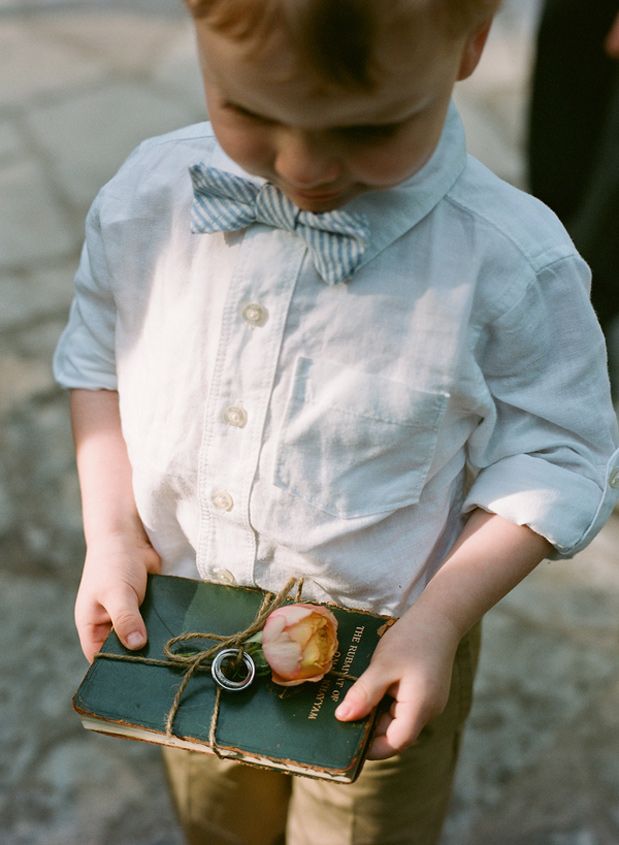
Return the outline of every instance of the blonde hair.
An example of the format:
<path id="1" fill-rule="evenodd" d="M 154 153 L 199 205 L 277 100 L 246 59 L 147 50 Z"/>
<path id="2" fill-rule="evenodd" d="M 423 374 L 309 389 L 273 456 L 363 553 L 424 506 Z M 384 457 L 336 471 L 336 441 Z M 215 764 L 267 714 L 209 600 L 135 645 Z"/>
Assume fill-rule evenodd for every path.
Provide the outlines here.
<path id="1" fill-rule="evenodd" d="M 387 26 L 408 26 L 415 12 L 428 11 L 449 36 L 458 37 L 472 30 L 495 13 L 501 0 L 186 0 L 186 4 L 194 17 L 202 19 L 215 31 L 248 45 L 248 49 L 257 52 L 269 42 L 275 32 L 284 33 L 296 52 L 323 81 L 355 87 L 370 87 L 374 81 L 373 54 L 375 45 Z"/>

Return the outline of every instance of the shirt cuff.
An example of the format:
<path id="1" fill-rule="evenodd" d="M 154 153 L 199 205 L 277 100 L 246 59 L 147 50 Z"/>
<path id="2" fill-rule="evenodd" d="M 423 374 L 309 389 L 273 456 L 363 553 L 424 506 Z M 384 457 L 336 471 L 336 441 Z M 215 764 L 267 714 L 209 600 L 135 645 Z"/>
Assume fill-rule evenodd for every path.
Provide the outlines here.
<path id="1" fill-rule="evenodd" d="M 515 524 L 526 525 L 549 541 L 555 548 L 555 553 L 550 555 L 551 559 L 569 558 L 585 547 L 605 524 L 619 498 L 619 449 L 612 454 L 598 483 L 563 467 L 531 455 L 519 455 L 506 458 L 481 471 L 474 482 L 464 502 L 463 513 L 479 508 L 496 514 Z"/>
<path id="2" fill-rule="evenodd" d="M 93 353 L 88 344 L 88 337 L 80 337 L 80 332 L 72 332 L 70 327 L 65 330 L 56 348 L 53 360 L 53 371 L 56 382 L 64 389 L 80 389 L 95 390 L 102 389 L 117 390 L 117 376 L 112 364 L 101 356 Z"/>

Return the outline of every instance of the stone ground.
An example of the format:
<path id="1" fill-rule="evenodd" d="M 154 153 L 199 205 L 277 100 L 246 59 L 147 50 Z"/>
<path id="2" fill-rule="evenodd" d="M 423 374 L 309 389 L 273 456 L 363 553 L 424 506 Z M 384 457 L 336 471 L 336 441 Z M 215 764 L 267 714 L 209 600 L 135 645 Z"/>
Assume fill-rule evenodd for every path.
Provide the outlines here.
<path id="1" fill-rule="evenodd" d="M 13 845 L 181 845 L 154 748 L 86 734 L 70 709 L 70 697 L 85 668 L 72 627 L 72 606 L 83 550 L 65 397 L 54 386 L 50 370 L 51 353 L 66 316 L 86 206 L 138 140 L 202 118 L 203 108 L 189 27 L 176 0 L 0 2 L 0 499 L 0 534 L 3 550 L 0 679 L 2 765 L 0 769 L 0 842 Z M 616 515 L 592 546 L 574 562 L 544 565 L 488 616 L 477 693 L 443 845 L 615 845 L 619 840 L 619 581 L 619 519 Z M 473 150 L 502 175 L 519 184 L 523 181 L 521 142 L 535 0 L 511 0 L 499 19 L 477 78 L 462 86 L 458 96 Z"/>

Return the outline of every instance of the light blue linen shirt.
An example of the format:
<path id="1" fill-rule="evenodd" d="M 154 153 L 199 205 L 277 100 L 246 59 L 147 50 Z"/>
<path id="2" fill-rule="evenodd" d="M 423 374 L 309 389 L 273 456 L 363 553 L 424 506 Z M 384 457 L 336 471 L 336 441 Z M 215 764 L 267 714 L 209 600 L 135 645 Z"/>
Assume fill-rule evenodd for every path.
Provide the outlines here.
<path id="1" fill-rule="evenodd" d="M 221 151 L 208 123 L 144 142 L 100 193 L 91 209 L 70 319 L 55 355 L 55 376 L 65 388 L 118 389 L 138 511 L 167 573 L 279 588 L 290 575 L 305 575 L 307 596 L 401 615 L 438 568 L 462 527 L 463 515 L 477 506 L 529 527 L 551 540 L 558 557 L 569 557 L 588 543 L 606 520 L 619 491 L 617 424 L 610 402 L 603 338 L 588 299 L 589 273 L 559 222 L 545 206 L 499 180 L 466 152 L 461 122 L 452 107 L 437 150 L 421 171 L 394 189 L 366 193 L 347 204 L 347 210 L 366 213 L 372 236 L 361 267 L 349 282 L 329 286 L 319 278 L 299 235 L 256 224 L 236 233 L 192 234 L 190 230 L 191 184 L 187 168 L 197 161 L 242 173 Z"/>

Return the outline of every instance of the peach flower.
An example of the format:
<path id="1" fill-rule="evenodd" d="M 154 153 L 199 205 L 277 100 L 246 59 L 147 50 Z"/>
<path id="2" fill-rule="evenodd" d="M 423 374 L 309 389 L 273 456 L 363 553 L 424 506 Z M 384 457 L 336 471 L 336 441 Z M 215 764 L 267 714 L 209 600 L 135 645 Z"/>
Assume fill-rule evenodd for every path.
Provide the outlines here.
<path id="1" fill-rule="evenodd" d="M 307 681 L 319 681 L 330 670 L 337 647 L 337 620 L 331 611 L 322 606 L 306 604 L 294 604 L 277 608 L 267 619 L 262 634 L 262 648 L 266 659 L 272 671 L 272 680 L 276 683 L 285 686 L 297 685 Z"/>

